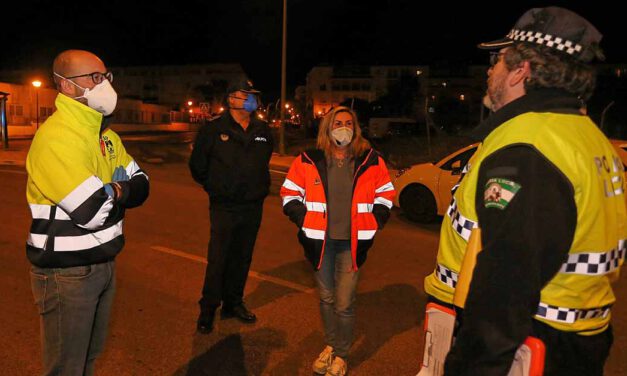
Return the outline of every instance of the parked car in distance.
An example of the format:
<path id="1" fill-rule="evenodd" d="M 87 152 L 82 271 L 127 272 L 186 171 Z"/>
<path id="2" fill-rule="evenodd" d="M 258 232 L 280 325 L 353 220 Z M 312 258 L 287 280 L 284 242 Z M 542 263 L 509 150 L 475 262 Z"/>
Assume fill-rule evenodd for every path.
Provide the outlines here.
<path id="1" fill-rule="evenodd" d="M 421 223 L 426 223 L 434 221 L 438 215 L 444 215 L 451 200 L 451 189 L 459 180 L 463 168 L 478 148 L 479 142 L 460 149 L 445 157 L 435 164 L 431 163 L 416 164 L 405 170 L 399 170 L 393 183 L 398 193 L 394 200 L 394 205 L 401 208 L 403 212 L 410 220 Z"/>
<path id="2" fill-rule="evenodd" d="M 460 149 L 448 155 L 435 164 L 431 163 L 416 164 L 407 169 L 399 170 L 393 182 L 398 193 L 393 202 L 395 206 L 400 207 L 405 216 L 414 222 L 427 223 L 434 221 L 438 216 L 443 216 L 451 202 L 451 189 L 458 183 L 462 170 L 479 146 L 479 142 Z M 621 159 L 627 171 L 627 141 L 612 139 L 610 141 Z"/>

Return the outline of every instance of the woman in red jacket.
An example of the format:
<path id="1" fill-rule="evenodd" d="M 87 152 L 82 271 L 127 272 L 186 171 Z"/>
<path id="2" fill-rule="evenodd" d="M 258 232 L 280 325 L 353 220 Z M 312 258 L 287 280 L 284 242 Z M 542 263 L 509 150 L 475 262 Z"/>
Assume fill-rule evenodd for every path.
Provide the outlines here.
<path id="1" fill-rule="evenodd" d="M 355 113 L 347 107 L 336 107 L 325 116 L 320 126 L 317 142 L 317 149 L 305 151 L 293 161 L 281 191 L 284 213 L 299 227 L 298 238 L 303 247 L 306 258 L 312 263 L 320 296 L 320 309 L 325 335 L 326 347 L 313 364 L 313 369 L 316 374 L 345 375 L 347 371 L 347 355 L 353 338 L 354 316 L 354 304 L 359 273 L 358 269 L 364 262 L 377 230 L 383 227 L 388 218 L 395 192 L 383 159 L 362 136 Z"/>

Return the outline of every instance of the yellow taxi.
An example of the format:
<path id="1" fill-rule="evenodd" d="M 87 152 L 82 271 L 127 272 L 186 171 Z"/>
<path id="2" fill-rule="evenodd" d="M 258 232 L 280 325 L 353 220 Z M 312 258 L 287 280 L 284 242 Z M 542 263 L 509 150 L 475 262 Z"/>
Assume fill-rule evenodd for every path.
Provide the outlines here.
<path id="1" fill-rule="evenodd" d="M 479 143 L 475 143 L 458 150 L 447 156 L 436 163 L 425 163 L 414 165 L 407 169 L 398 171 L 394 180 L 393 184 L 398 193 L 394 200 L 394 205 L 401 208 L 403 212 L 410 220 L 422 223 L 432 222 L 439 215 L 444 215 L 451 200 L 451 189 L 459 180 L 463 168 L 478 148 Z"/>
<path id="2" fill-rule="evenodd" d="M 462 170 L 479 146 L 479 142 L 467 146 L 452 153 L 436 163 L 425 163 L 414 165 L 407 169 L 399 171 L 393 181 L 394 186 L 398 193 L 393 202 L 395 206 L 400 207 L 405 216 L 414 222 L 427 223 L 434 221 L 437 217 L 444 215 L 451 201 L 451 189 L 458 183 Z M 623 162 L 627 171 L 627 141 L 612 139 L 611 142 Z"/>

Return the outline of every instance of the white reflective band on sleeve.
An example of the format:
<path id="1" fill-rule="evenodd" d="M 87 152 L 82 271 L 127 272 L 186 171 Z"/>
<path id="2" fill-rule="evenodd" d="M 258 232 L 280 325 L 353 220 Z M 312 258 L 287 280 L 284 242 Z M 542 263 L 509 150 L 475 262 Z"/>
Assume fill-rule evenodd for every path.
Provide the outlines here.
<path id="1" fill-rule="evenodd" d="M 282 186 L 290 190 L 297 191 L 303 195 L 304 197 L 305 191 L 305 190 L 290 180 L 286 178 Z"/>
<path id="2" fill-rule="evenodd" d="M 50 205 L 34 204 L 29 204 L 33 220 L 34 219 L 50 219 L 50 211 L 52 207 Z M 70 220 L 70 218 L 66 212 L 62 208 L 57 206 L 55 213 L 55 218 L 53 219 L 60 220 Z"/>
<path id="3" fill-rule="evenodd" d="M 454 197 L 447 211 L 448 214 L 451 219 L 453 228 L 465 241 L 469 240 L 472 229 L 477 226 L 475 222 L 465 217 L 459 212 L 457 206 L 456 201 Z"/>
<path id="4" fill-rule="evenodd" d="M 569 254 L 567 261 L 562 266 L 560 270 L 561 273 L 590 275 L 602 275 L 611 272 L 619 267 L 621 260 L 625 260 L 626 248 L 627 242 L 624 239 L 619 241 L 617 248 L 611 250 L 603 253 L 581 253 Z"/>
<path id="5" fill-rule="evenodd" d="M 86 224 L 82 225 L 77 225 L 80 227 L 92 230 L 96 230 L 104 224 L 110 212 L 113 207 L 113 197 L 108 197 L 107 199 L 99 209 L 92 219 Z"/>
<path id="6" fill-rule="evenodd" d="M 381 193 L 394 190 L 394 187 L 392 183 L 390 182 L 389 182 L 384 185 L 380 187 L 375 190 L 375 193 Z"/>
<path id="7" fill-rule="evenodd" d="M 371 213 L 373 208 L 374 204 L 364 203 L 358 203 L 357 206 L 357 212 L 360 213 Z"/>
<path id="8" fill-rule="evenodd" d="M 143 172 L 139 171 L 140 169 L 139 165 L 133 160 L 126 166 L 126 168 L 125 169 L 130 179 L 134 176 L 144 175 L 148 180 L 148 176 Z"/>
<path id="9" fill-rule="evenodd" d="M 33 247 L 37 248 L 44 249 L 48 236 L 44 234 L 32 234 L 32 233 L 28 235 L 27 244 Z"/>
<path id="10" fill-rule="evenodd" d="M 93 248 L 108 242 L 119 236 L 123 233 L 123 220 L 120 220 L 118 223 L 106 229 L 89 234 L 78 236 L 69 236 L 65 237 L 61 236 L 55 237 L 54 247 L 54 251 L 64 252 L 67 251 L 79 251 Z"/>
<path id="11" fill-rule="evenodd" d="M 84 202 L 95 192 L 103 187 L 103 184 L 101 180 L 95 176 L 91 176 L 78 186 L 59 203 L 59 206 L 63 207 L 66 212 L 71 213 L 79 206 Z"/>
<path id="12" fill-rule="evenodd" d="M 374 199 L 374 203 L 377 204 L 381 204 L 389 208 L 392 208 L 393 204 L 392 201 L 382 197 L 377 197 Z"/>
<path id="13" fill-rule="evenodd" d="M 311 239 L 313 239 L 324 240 L 325 236 L 325 231 L 312 229 L 302 227 L 302 229 L 307 237 Z"/>
<path id="14" fill-rule="evenodd" d="M 283 204 L 281 205 L 285 206 L 288 203 L 294 200 L 296 200 L 300 202 L 303 202 L 303 198 L 300 196 L 284 196 L 283 199 Z"/>
<path id="15" fill-rule="evenodd" d="M 458 279 L 458 273 L 455 272 L 444 266 L 440 264 L 437 264 L 436 269 L 436 277 L 443 283 L 452 288 L 456 288 L 456 286 Z"/>
<path id="16" fill-rule="evenodd" d="M 571 324 L 580 319 L 588 319 L 601 317 L 606 318 L 610 311 L 610 306 L 588 309 L 576 309 L 559 307 L 540 302 L 536 315 L 538 317 L 553 321 L 567 323 L 571 323 Z"/>
<path id="17" fill-rule="evenodd" d="M 71 218 L 69 216 L 61 207 L 57 206 L 56 208 L 55 217 L 56 220 L 71 220 Z"/>
<path id="18" fill-rule="evenodd" d="M 375 236 L 376 230 L 359 230 L 358 233 L 358 240 L 369 240 L 373 238 Z"/>
<path id="19" fill-rule="evenodd" d="M 326 203 L 316 202 L 307 202 L 305 203 L 308 211 L 315 212 L 322 212 L 322 213 L 326 212 Z"/>
<path id="20" fill-rule="evenodd" d="M 125 170 L 129 177 L 130 177 L 135 173 L 140 170 L 140 169 L 137 163 L 133 160 L 126 166 Z"/>

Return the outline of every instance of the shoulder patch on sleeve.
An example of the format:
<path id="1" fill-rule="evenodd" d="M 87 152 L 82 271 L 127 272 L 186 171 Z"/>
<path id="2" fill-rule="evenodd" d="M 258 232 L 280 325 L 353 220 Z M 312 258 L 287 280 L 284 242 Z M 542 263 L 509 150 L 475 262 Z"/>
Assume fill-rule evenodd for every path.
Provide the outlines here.
<path id="1" fill-rule="evenodd" d="M 502 210 L 506 208 L 509 203 L 521 188 L 521 185 L 511 180 L 500 178 L 491 178 L 486 183 L 484 191 L 484 206 L 487 208 L 496 208 Z"/>

